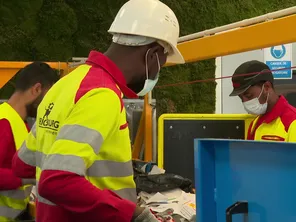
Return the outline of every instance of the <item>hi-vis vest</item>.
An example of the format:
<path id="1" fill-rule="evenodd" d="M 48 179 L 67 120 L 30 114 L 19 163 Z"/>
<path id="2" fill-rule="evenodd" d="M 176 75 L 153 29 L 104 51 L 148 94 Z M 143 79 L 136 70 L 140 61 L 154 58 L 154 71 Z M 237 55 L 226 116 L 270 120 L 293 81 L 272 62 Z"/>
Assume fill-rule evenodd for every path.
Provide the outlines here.
<path id="1" fill-rule="evenodd" d="M 275 141 L 282 142 L 284 141 L 287 142 L 296 142 L 296 108 L 290 105 L 286 99 L 281 95 L 279 99 L 275 105 L 272 110 L 264 115 L 258 116 L 253 120 L 249 127 L 247 139 L 250 140 Z"/>
<path id="2" fill-rule="evenodd" d="M 102 190 L 107 189 L 112 191 L 123 198 L 136 202 L 136 191 L 133 176 L 131 149 L 129 135 L 129 130 L 127 126 L 126 115 L 122 100 L 123 96 L 121 92 L 110 76 L 100 68 L 89 65 L 82 65 L 69 74 L 58 81 L 48 92 L 39 106 L 35 125 L 36 129 L 36 138 L 31 131 L 25 144 L 18 154 L 20 159 L 28 164 L 36 167 L 36 178 L 37 188 L 41 174 L 43 170 L 60 170 L 74 173 L 83 176 L 96 187 Z M 54 206 L 56 205 L 50 201 L 42 197 L 37 193 L 38 202 L 49 205 Z M 98 75 L 89 83 L 96 86 L 88 89 L 89 85 L 82 83 L 87 79 L 89 75 Z M 81 109 L 91 110 L 94 118 L 91 119 L 82 112 Z M 113 114 L 109 121 L 108 116 L 110 112 L 117 112 L 115 119 Z M 84 95 L 77 100 L 80 93 Z M 31 159 L 35 154 L 35 160 Z"/>
<path id="3" fill-rule="evenodd" d="M 0 221 L 11 221 L 17 217 L 23 210 L 25 210 L 27 205 L 29 201 L 29 197 L 31 188 L 31 186 L 24 186 L 16 190 L 0 191 Z M 24 122 L 16 111 L 7 103 L 0 104 L 0 119 L 6 119 L 9 121 L 12 131 L 17 151 L 21 146 L 25 139 L 28 134 L 28 131 Z M 1 179 L 1 174 L 0 177 Z"/>
<path id="4" fill-rule="evenodd" d="M 296 120 L 295 120 L 289 124 L 285 125 L 281 119 L 280 117 L 276 118 L 276 119 L 269 123 L 260 122 L 258 125 L 259 119 L 259 117 L 256 117 L 249 127 L 248 138 L 250 140 L 274 141 L 281 142 L 296 142 Z"/>

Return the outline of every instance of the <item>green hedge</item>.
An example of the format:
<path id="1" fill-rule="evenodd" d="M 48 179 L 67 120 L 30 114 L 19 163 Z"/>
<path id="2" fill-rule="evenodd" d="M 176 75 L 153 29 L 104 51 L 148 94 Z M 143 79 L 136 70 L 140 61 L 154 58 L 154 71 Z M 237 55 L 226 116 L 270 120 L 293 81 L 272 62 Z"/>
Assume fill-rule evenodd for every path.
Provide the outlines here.
<path id="1" fill-rule="evenodd" d="M 0 60 L 10 61 L 21 60 L 30 61 L 34 60 L 51 61 L 67 61 L 74 57 L 86 57 L 91 49 L 103 51 L 108 47 L 111 38 L 107 31 L 119 8 L 126 0 L 99 1 L 95 0 L 26 0 L 22 1 L 16 0 L 5 1 L 0 0 Z M 162 0 L 174 10 L 180 22 L 181 35 L 185 35 L 263 14 L 295 5 L 296 0 L 209 0 L 205 1 L 195 0 Z M 159 113 L 168 112 L 183 112 L 212 113 L 215 109 L 215 82 L 209 82 L 155 89 L 155 96 L 158 102 Z M 213 78 L 215 69 L 214 59 L 200 62 L 172 67 L 162 69 L 159 85 L 203 79 Z M 0 97 L 7 98 L 13 89 L 13 84 L 9 83 L 0 90 Z"/>

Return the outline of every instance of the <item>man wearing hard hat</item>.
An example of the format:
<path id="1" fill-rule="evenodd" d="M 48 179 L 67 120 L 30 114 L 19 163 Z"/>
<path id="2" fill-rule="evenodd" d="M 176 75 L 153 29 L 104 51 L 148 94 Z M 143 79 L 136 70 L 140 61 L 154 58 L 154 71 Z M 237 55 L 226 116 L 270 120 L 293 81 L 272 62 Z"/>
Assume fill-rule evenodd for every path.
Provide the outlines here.
<path id="1" fill-rule="evenodd" d="M 171 9 L 158 0 L 130 0 L 121 8 L 109 30 L 113 37 L 113 42 L 105 54 L 95 51 L 91 52 L 85 65 L 80 66 L 71 73 L 60 80 L 48 93 L 38 108 L 38 113 L 35 128 L 29 136 L 14 159 L 13 164 L 16 173 L 21 177 L 29 177 L 26 172 L 21 170 L 24 165 L 36 167 L 36 177 L 38 190 L 37 197 L 37 222 L 94 221 L 124 222 L 135 221 L 158 221 L 149 209 L 136 207 L 136 191 L 133 176 L 130 141 L 123 101 L 123 96 L 134 98 L 145 95 L 152 90 L 157 82 L 160 69 L 167 61 L 173 63 L 184 63 L 183 58 L 177 48 L 177 42 L 179 35 L 179 26 L 177 18 Z"/>

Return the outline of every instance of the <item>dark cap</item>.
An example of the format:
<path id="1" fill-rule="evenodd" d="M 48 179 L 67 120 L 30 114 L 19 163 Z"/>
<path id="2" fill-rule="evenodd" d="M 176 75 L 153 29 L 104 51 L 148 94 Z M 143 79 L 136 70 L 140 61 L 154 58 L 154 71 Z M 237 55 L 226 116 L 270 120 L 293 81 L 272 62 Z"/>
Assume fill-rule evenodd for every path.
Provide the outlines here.
<path id="1" fill-rule="evenodd" d="M 256 60 L 252 60 L 244 63 L 239 66 L 235 71 L 232 77 L 233 89 L 232 94 L 231 92 L 230 96 L 237 96 L 245 92 L 249 87 L 259 83 L 262 82 L 267 82 L 267 81 L 273 84 L 274 79 L 271 71 L 269 67 L 264 63 Z M 246 74 L 250 74 L 251 75 L 246 75 Z"/>

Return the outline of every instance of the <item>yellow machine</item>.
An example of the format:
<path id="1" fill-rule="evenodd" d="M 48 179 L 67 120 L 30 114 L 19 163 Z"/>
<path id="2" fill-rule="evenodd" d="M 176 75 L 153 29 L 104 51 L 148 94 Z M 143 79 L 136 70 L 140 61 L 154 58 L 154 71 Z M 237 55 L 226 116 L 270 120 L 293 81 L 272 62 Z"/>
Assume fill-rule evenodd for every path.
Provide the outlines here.
<path id="1" fill-rule="evenodd" d="M 228 25 L 182 37 L 180 39 L 178 46 L 187 63 L 214 58 L 221 56 L 274 46 L 284 44 L 296 42 L 296 32 L 288 29 L 295 26 L 296 22 L 296 7 L 292 7 L 287 9 L 250 19 Z M 144 156 L 144 161 L 152 161 L 152 120 L 150 100 L 152 95 L 146 95 L 144 108 L 133 149 L 133 158 L 138 158 L 143 142 L 145 147 Z M 0 62 L 0 87 L 6 84 L 5 83 L 11 79 L 18 70 L 29 63 L 23 62 Z M 166 115 L 160 118 L 159 122 L 158 153 L 159 151 L 158 161 L 162 167 L 163 163 L 163 148 L 162 144 L 163 138 L 163 126 L 162 121 L 166 118 L 170 117 L 175 118 L 200 118 L 200 116 L 184 116 L 176 114 L 170 116 Z M 73 64 L 56 62 L 47 64 L 61 71 L 61 77 L 73 69 Z M 233 118 L 230 116 L 218 116 L 213 115 L 204 116 L 211 119 L 220 118 Z M 245 115 L 235 118 L 245 119 L 247 125 L 251 116 Z M 34 205 L 31 205 L 32 214 L 35 214 Z M 169 66 L 175 64 L 166 64 Z"/>

